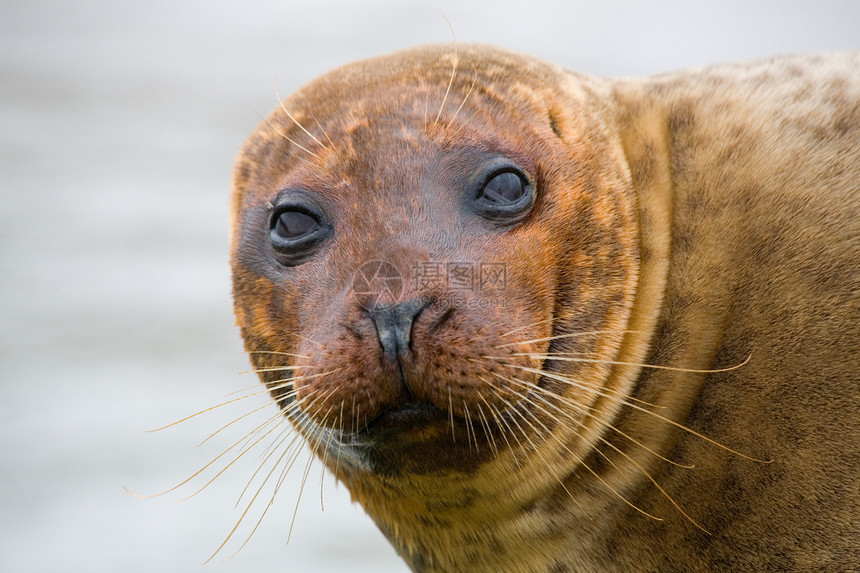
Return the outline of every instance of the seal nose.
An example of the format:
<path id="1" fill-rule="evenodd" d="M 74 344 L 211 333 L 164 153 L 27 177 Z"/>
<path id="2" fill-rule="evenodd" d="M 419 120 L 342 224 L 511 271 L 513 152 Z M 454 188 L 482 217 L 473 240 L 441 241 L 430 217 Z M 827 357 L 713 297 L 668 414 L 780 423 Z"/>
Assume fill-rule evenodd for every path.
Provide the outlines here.
<path id="1" fill-rule="evenodd" d="M 426 305 L 417 300 L 401 302 L 393 305 L 379 305 L 367 311 L 369 315 L 375 324 L 383 351 L 384 358 L 388 361 L 394 362 L 405 357 L 410 351 L 411 331 L 414 320 L 424 309 Z"/>

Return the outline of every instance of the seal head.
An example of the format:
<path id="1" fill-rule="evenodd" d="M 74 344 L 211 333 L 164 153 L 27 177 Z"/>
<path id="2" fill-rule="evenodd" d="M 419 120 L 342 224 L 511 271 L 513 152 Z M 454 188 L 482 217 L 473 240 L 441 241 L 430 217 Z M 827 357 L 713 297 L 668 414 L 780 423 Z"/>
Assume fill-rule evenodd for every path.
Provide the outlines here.
<path id="1" fill-rule="evenodd" d="M 303 88 L 267 118 L 245 147 L 236 168 L 234 276 L 237 315 L 251 356 L 275 396 L 308 435 L 334 449 L 350 449 L 343 463 L 369 464 L 373 473 L 465 471 L 485 461 L 519 433 L 509 426 L 512 418 L 550 430 L 561 393 L 583 405 L 582 423 L 598 394 L 610 360 L 616 358 L 631 309 L 638 270 L 637 218 L 628 175 L 615 153 L 603 148 L 600 123 L 567 115 L 564 102 L 551 100 L 558 80 L 544 69 L 525 75 L 515 69 L 523 63 L 504 52 L 478 61 L 468 49 L 456 56 L 446 48 L 414 53 L 412 58 L 384 58 L 341 69 Z M 595 358 L 595 362 L 551 362 L 547 353 Z M 546 376 L 558 371 L 580 380 L 576 385 Z M 516 86 L 498 82 L 520 73 Z M 611 334 L 566 336 L 591 331 Z M 597 162 L 600 169 L 579 168 Z"/>

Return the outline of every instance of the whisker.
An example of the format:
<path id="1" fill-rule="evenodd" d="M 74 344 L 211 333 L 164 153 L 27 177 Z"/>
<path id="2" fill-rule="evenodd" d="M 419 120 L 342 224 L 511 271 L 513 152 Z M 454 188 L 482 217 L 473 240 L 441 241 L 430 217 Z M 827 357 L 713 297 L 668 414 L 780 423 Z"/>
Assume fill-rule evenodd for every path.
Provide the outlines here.
<path id="1" fill-rule="evenodd" d="M 245 439 L 247 435 L 242 437 L 216 457 L 211 460 L 205 465 L 190 476 L 178 484 L 166 490 L 155 494 L 145 495 L 133 493 L 126 488 L 127 492 L 135 497 L 142 498 L 151 498 L 161 496 L 176 490 L 184 485 L 188 483 L 206 470 L 238 445 Z M 188 499 L 209 485 L 214 479 L 212 479 L 202 488 L 190 496 L 182 499 Z M 274 418 L 271 418 L 262 424 L 264 426 L 270 424 Z M 236 459 L 245 453 L 242 451 Z M 216 476 L 221 474 L 225 470 L 221 470 Z M 235 458 L 228 466 L 235 462 Z M 256 429 L 250 433 L 258 431 Z"/>
<path id="2" fill-rule="evenodd" d="M 468 431 L 471 430 L 472 440 L 474 441 L 476 453 L 479 449 L 478 440 L 472 422 L 465 399 L 462 400 L 464 408 L 464 417 L 466 422 L 467 432 L 467 441 L 469 444 L 470 452 L 471 450 L 471 442 L 469 442 L 469 438 Z"/>
<path id="3" fill-rule="evenodd" d="M 259 380 L 252 385 L 230 392 L 224 397 L 229 397 L 245 392 L 254 392 L 256 393 L 260 391 L 260 382 Z"/>
<path id="4" fill-rule="evenodd" d="M 300 335 L 297 334 L 296 336 L 321 348 L 325 347 L 321 344 L 315 341 L 310 338 Z"/>
<path id="5" fill-rule="evenodd" d="M 456 38 L 454 32 L 453 27 L 446 17 L 445 19 L 449 26 L 452 36 L 454 48 L 454 56 L 451 76 L 444 96 L 435 120 L 434 119 L 434 124 L 438 122 L 440 118 L 455 78 L 458 61 L 458 56 Z"/>
<path id="6" fill-rule="evenodd" d="M 550 467 L 537 446 L 528 434 L 528 433 L 524 431 L 517 420 L 517 416 L 510 415 L 510 420 L 516 425 L 519 432 L 546 465 L 546 467 Z M 515 410 L 511 403 L 507 399 L 502 396 L 491 386 L 490 390 L 495 396 L 498 399 L 505 403 L 508 409 L 507 412 L 512 412 Z M 512 435 L 517 442 L 519 447 L 522 448 L 522 444 L 520 443 L 516 433 L 512 431 Z"/>
<path id="7" fill-rule="evenodd" d="M 573 362 L 593 363 L 613 365 L 630 366 L 679 372 L 690 373 L 717 373 L 726 372 L 738 369 L 746 365 L 751 360 L 751 354 L 741 363 L 734 366 L 718 369 L 695 369 L 629 362 L 564 356 L 560 356 L 553 353 L 512 353 L 511 356 L 526 356 L 537 359 Z M 503 359 L 503 357 L 497 357 L 485 356 L 482 358 L 499 359 Z"/>
<path id="8" fill-rule="evenodd" d="M 477 67 L 473 65 L 473 69 L 474 73 L 472 82 L 469 88 L 460 105 L 455 112 L 448 122 L 449 128 L 453 123 L 459 113 L 464 106 L 469 96 L 472 92 L 476 84 L 477 78 Z"/>
<path id="9" fill-rule="evenodd" d="M 301 382 L 323 377 L 336 373 L 344 368 L 342 367 L 328 371 L 314 374 L 302 375 L 274 380 L 270 382 L 266 383 L 266 388 L 264 393 L 272 393 L 287 388 L 294 387 L 296 382 Z M 292 394 L 292 391 L 276 400 L 276 402 L 280 402 L 284 400 Z"/>
<path id="10" fill-rule="evenodd" d="M 279 418 L 283 418 L 280 411 L 270 418 L 242 437 L 190 476 L 178 484 L 164 491 L 155 494 L 145 495 L 138 494 L 128 491 L 131 495 L 141 498 L 151 498 L 161 496 L 171 492 L 186 484 L 206 470 L 232 450 L 238 446 L 248 438 L 258 432 L 263 428 Z M 243 449 L 237 458 L 242 456 L 246 450 Z M 235 462 L 235 458 L 228 466 Z M 224 470 L 218 473 L 219 476 Z"/>
<path id="11" fill-rule="evenodd" d="M 335 439 L 338 449 L 336 461 L 334 476 L 337 481 L 339 474 L 339 464 L 341 455 L 342 447 L 342 440 L 340 439 Z M 343 401 L 340 405 L 339 422 L 339 428 L 343 429 Z"/>
<path id="12" fill-rule="evenodd" d="M 292 438 L 286 448 L 287 451 L 291 450 L 296 443 L 300 443 L 301 436 L 292 425 L 288 425 L 275 439 L 269 447 L 267 452 L 257 468 L 248 480 L 245 486 L 238 497 L 234 505 L 234 509 L 238 507 L 257 476 L 263 469 L 267 461 L 272 458 L 283 444 L 292 436 Z M 277 425 L 279 426 L 287 420 L 283 420 Z"/>
<path id="13" fill-rule="evenodd" d="M 494 347 L 495 349 L 519 345 L 550 341 L 559 339 L 570 338 L 585 336 L 593 336 L 605 334 L 621 334 L 637 332 L 632 330 L 600 330 L 598 331 L 587 331 L 562 334 L 528 340 L 508 343 Z"/>
<path id="14" fill-rule="evenodd" d="M 322 160 L 320 156 L 312 152 L 288 136 L 284 130 L 270 121 L 267 117 L 259 116 L 275 131 L 283 138 L 295 146 L 316 158 Z M 320 166 L 309 161 L 304 157 L 300 155 L 295 155 L 295 157 L 318 170 Z"/>
<path id="15" fill-rule="evenodd" d="M 266 403 L 236 418 L 209 435 L 208 437 L 198 444 L 198 447 L 203 445 L 216 435 L 232 425 L 249 416 L 277 404 L 277 402 L 267 401 Z"/>
<path id="16" fill-rule="evenodd" d="M 275 471 L 284 459 L 288 459 L 286 464 L 279 479 L 283 480 L 283 478 L 290 470 L 302 452 L 303 441 L 297 441 L 290 444 L 278 460 L 277 460 L 259 489 L 257 495 L 261 492 L 265 484 Z M 269 502 L 258 519 L 254 527 L 248 535 L 245 540 L 231 555 L 224 559 L 224 561 L 231 559 L 243 549 L 253 536 L 265 517 L 268 511 L 273 506 L 274 497 L 280 485 L 276 485 Z M 249 511 L 257 496 L 255 496 L 249 503 L 248 508 Z"/>
<path id="17" fill-rule="evenodd" d="M 592 474 L 596 478 L 608 489 L 620 499 L 632 508 L 646 516 L 658 521 L 664 520 L 647 512 L 637 506 L 631 502 L 623 495 L 614 488 L 596 472 L 585 463 L 585 461 L 580 459 L 579 464 Z M 575 455 L 567 445 L 563 443 L 559 437 L 548 429 L 536 415 L 528 410 L 524 411 L 531 417 L 543 428 L 547 435 L 552 436 L 562 448 L 570 454 Z M 610 464 L 617 468 L 613 462 L 604 454 L 600 450 L 595 448 L 594 451 L 603 457 Z M 554 419 L 558 420 L 539 405 L 532 402 L 534 406 L 542 411 Z"/>
<path id="18" fill-rule="evenodd" d="M 292 114 L 288 111 L 280 97 L 278 92 L 278 88 L 276 84 L 275 88 L 277 101 L 280 107 L 293 122 L 297 126 L 305 133 L 310 137 L 319 145 L 325 149 L 329 149 L 323 143 L 310 132 L 299 122 L 294 118 Z M 319 158 L 320 157 L 315 154 L 308 152 L 315 156 Z"/>
<path id="19" fill-rule="evenodd" d="M 225 561 L 235 556 L 250 540 L 262 522 L 269 509 L 273 505 L 274 499 L 289 471 L 301 453 L 301 447 L 304 442 L 300 440 L 302 434 L 291 427 L 282 439 L 277 439 L 270 452 L 263 460 L 258 468 L 251 477 L 237 501 L 238 504 L 255 478 L 263 468 L 268 460 L 274 455 L 285 441 L 293 434 L 293 438 L 282 454 L 276 461 L 258 488 L 236 525 L 222 544 L 210 559 L 216 555 L 231 537 L 249 512 L 255 501 L 284 459 L 290 459 L 284 467 L 274 487 L 271 498 L 253 528 L 244 541 Z M 337 388 L 333 388 L 327 393 L 315 397 L 308 406 L 312 406 L 317 400 L 323 400 L 330 396 Z M 311 454 L 301 486 L 303 490 L 313 458 Z M 295 521 L 295 513 L 292 520 Z M 291 524 L 290 535 L 292 530 Z"/>
<path id="20" fill-rule="evenodd" d="M 283 404 L 288 401 L 294 399 L 298 391 L 296 388 L 275 399 L 272 403 L 278 407 L 278 413 L 273 417 L 279 417 L 283 419 L 292 421 L 293 416 L 301 413 L 299 403 L 294 401 L 285 406 Z M 263 426 L 259 426 L 246 441 L 246 445 L 242 449 L 250 449 L 255 444 L 250 444 L 256 434 L 262 430 Z M 305 398 L 313 397 L 313 392 Z"/>
<path id="21" fill-rule="evenodd" d="M 493 438 L 489 427 L 489 423 L 486 418 L 480 404 L 477 404 L 479 420 L 482 426 L 486 437 L 490 447 L 493 452 L 495 457 L 498 457 L 498 452 L 494 438 Z"/>
<path id="22" fill-rule="evenodd" d="M 191 494 L 177 501 L 184 501 L 195 496 L 204 490 L 255 446 L 261 442 L 264 438 L 273 432 L 287 420 L 281 416 L 280 412 L 253 431 L 254 434 L 260 431 L 261 428 L 271 424 L 273 422 L 278 421 L 275 425 L 264 433 L 251 444 L 242 448 L 236 456 L 201 487 Z M 198 475 L 221 456 L 220 455 L 209 464 L 183 483 L 186 483 Z M 224 452 L 230 451 L 236 444 Z"/>
<path id="23" fill-rule="evenodd" d="M 331 448 L 332 440 L 332 431 L 321 430 L 324 432 L 325 446 L 321 467 L 320 478 L 320 503 L 321 511 L 325 511 L 324 504 L 324 494 L 323 490 L 324 482 L 325 470 L 327 466 L 327 459 Z M 334 407 L 333 403 L 323 418 L 323 422 L 327 421 L 329 415 Z M 314 448 L 313 453 L 316 454 L 316 448 Z M 341 414 L 342 412 L 342 401 L 341 403 Z"/>
<path id="24" fill-rule="evenodd" d="M 287 544 L 290 541 L 298 510 L 299 505 L 307 480 L 314 459 L 315 449 L 309 457 L 302 479 L 299 492 L 288 533 Z"/>
<path id="25" fill-rule="evenodd" d="M 615 426 L 603 421 L 587 408 L 579 404 L 574 401 L 534 384 L 515 378 L 510 379 L 502 378 L 505 380 L 514 381 L 522 384 L 531 390 L 539 392 L 544 395 L 556 399 L 563 404 L 576 410 L 582 414 L 598 421 L 602 426 L 612 430 L 653 455 L 670 464 L 685 469 L 693 469 L 696 465 L 687 465 L 676 462 L 665 457 L 621 430 Z M 541 399 L 547 404 L 556 409 L 572 422 L 582 425 L 582 423 L 569 416 L 569 413 L 558 406 L 539 396 L 535 396 L 535 398 Z"/>
<path id="26" fill-rule="evenodd" d="M 263 481 L 232 529 L 222 543 L 208 559 L 203 563 L 205 564 L 212 560 L 224 547 L 236 532 L 238 528 L 244 520 L 265 485 L 278 465 L 276 464 Z M 230 559 L 238 553 L 238 550 L 225 559 L 225 561 Z M 284 458 L 289 450 L 286 450 L 279 460 L 279 461 Z M 245 543 L 243 543 L 239 550 L 249 541 L 246 539 Z M 263 514 L 265 516 L 265 510 Z"/>
<path id="27" fill-rule="evenodd" d="M 673 506 L 691 523 L 704 532 L 709 535 L 712 534 L 689 516 L 680 506 L 660 485 L 647 470 L 642 467 L 637 461 L 611 443 L 605 440 L 602 440 L 604 443 L 637 467 Z"/>
<path id="28" fill-rule="evenodd" d="M 533 398 L 540 401 L 550 407 L 558 411 L 564 419 L 562 419 L 549 413 L 549 411 L 529 399 L 529 403 L 533 405 L 549 416 L 558 424 L 568 427 L 565 421 L 572 422 L 587 432 L 588 428 L 580 421 L 573 418 L 563 409 L 552 403 L 543 396 L 535 395 Z M 621 473 L 621 469 L 609 458 L 595 446 L 594 450 L 598 454 L 614 468 Z M 564 448 L 572 455 L 574 455 L 569 447 Z M 583 438 L 584 434 L 577 432 L 577 436 Z M 602 442 L 606 442 L 604 439 L 598 436 L 598 439 Z M 628 480 L 628 484 L 632 485 L 632 481 Z M 519 382 L 521 380 L 513 379 Z"/>
<path id="29" fill-rule="evenodd" d="M 545 467 L 552 467 L 543 455 L 538 447 L 520 425 L 516 416 L 510 416 L 511 421 L 516 425 L 520 432 L 530 445 L 535 454 L 540 458 Z M 584 511 L 582 506 L 569 490 L 560 477 L 554 476 L 556 480 L 569 497 L 580 509 Z M 495 396 L 507 405 L 509 412 L 513 412 L 514 408 L 508 400 L 497 393 L 494 388 L 489 387 Z M 517 442 L 519 447 L 523 448 L 515 433 L 511 432 Z M 527 422 L 534 431 L 534 427 L 524 417 L 520 416 L 526 424 Z"/>
<path id="30" fill-rule="evenodd" d="M 336 146 L 333 141 L 329 136 L 322 124 L 319 121 L 313 112 L 309 112 L 311 116 L 326 138 L 331 145 L 332 149 L 337 152 Z"/>
<path id="31" fill-rule="evenodd" d="M 248 395 L 228 400 L 202 410 L 161 427 L 144 431 L 148 433 L 160 431 L 171 427 L 216 409 L 253 397 L 268 393 L 268 390 L 263 389 Z"/>
<path id="32" fill-rule="evenodd" d="M 308 359 L 310 357 L 302 355 L 291 353 L 276 351 L 248 351 L 248 354 L 265 354 L 282 356 L 286 356 L 304 358 Z"/>
<path id="33" fill-rule="evenodd" d="M 546 319 L 534 322 L 514 329 L 501 335 L 501 337 L 505 337 L 525 329 L 532 328 L 539 325 L 557 320 L 554 316 Z"/>
<path id="34" fill-rule="evenodd" d="M 659 484 L 648 471 L 629 455 L 604 438 L 598 437 L 600 442 L 611 448 L 637 467 L 653 484 L 661 493 L 684 517 L 694 525 L 706 533 L 710 535 L 710 533 L 689 516 L 680 506 Z M 618 471 L 622 470 L 607 456 L 597 448 L 593 450 L 599 454 Z M 545 399 L 539 396 L 534 396 L 549 406 L 554 407 L 563 413 L 565 412 Z M 646 515 L 655 519 L 662 520 L 643 511 L 625 499 L 624 501 L 633 507 Z M 674 463 L 646 447 L 642 446 L 646 450 L 671 463 L 678 465 Z M 596 474 L 592 469 L 585 465 L 585 467 L 603 483 L 608 486 L 605 481 Z M 640 445 L 636 440 L 634 440 L 619 430 L 613 427 L 613 429 Z M 548 415 L 551 415 L 543 408 L 532 402 L 535 406 Z M 569 417 L 569 419 L 582 427 L 582 423 Z M 610 487 L 614 493 L 620 495 Z"/>
<path id="35" fill-rule="evenodd" d="M 647 414 L 685 431 L 727 451 L 746 459 L 762 463 L 771 463 L 773 460 L 761 460 L 742 453 L 732 449 L 700 433 L 655 412 L 644 408 L 634 403 L 629 399 L 624 399 L 621 403 L 628 407 Z M 514 365 L 509 366 L 517 368 L 564 382 L 588 391 L 592 391 L 601 396 L 606 397 L 612 397 L 611 394 L 596 390 L 596 388 L 588 388 L 571 380 L 548 372 L 526 367 Z"/>
<path id="36" fill-rule="evenodd" d="M 587 392 L 591 392 L 603 397 L 617 397 L 623 400 L 634 402 L 655 408 L 662 408 L 662 406 L 657 405 L 635 398 L 627 396 L 622 392 L 610 389 L 602 388 L 593 384 L 575 380 L 564 375 L 547 371 L 543 369 L 532 368 L 516 364 L 511 364 L 506 357 L 491 357 L 483 356 L 480 358 L 492 358 L 498 361 L 502 361 L 509 367 L 523 370 L 561 382 L 573 387 L 578 388 Z M 470 361 L 483 364 L 489 362 L 471 358 Z"/>
<path id="37" fill-rule="evenodd" d="M 507 427 L 509 431 L 513 432 L 507 422 L 497 408 L 488 403 L 486 399 L 481 393 L 481 398 L 487 406 L 487 407 L 495 412 L 494 420 L 497 420 L 501 422 Z M 500 433 L 505 442 L 509 451 L 511 449 L 511 445 L 503 428 L 499 427 Z"/>
<path id="38" fill-rule="evenodd" d="M 343 368 L 340 368 L 321 373 L 297 376 L 273 381 L 261 389 L 245 395 L 225 401 L 197 412 L 166 425 L 155 429 L 145 430 L 148 433 L 160 431 L 171 427 L 216 409 L 244 400 L 258 396 L 267 394 L 273 391 L 288 387 L 295 382 L 313 379 L 335 373 Z M 254 387 L 249 387 L 248 390 L 259 387 L 255 385 Z"/>
<path id="39" fill-rule="evenodd" d="M 271 372 L 277 372 L 289 370 L 296 370 L 302 368 L 308 368 L 305 366 L 300 366 L 297 365 L 293 366 L 266 367 L 254 369 L 240 372 L 239 375 L 254 374 L 264 373 Z"/>
<path id="40" fill-rule="evenodd" d="M 450 386 L 448 386 L 449 411 L 450 425 L 451 423 L 452 439 L 453 443 L 456 443 L 456 433 L 455 428 L 453 408 L 452 401 L 452 395 Z"/>
<path id="41" fill-rule="evenodd" d="M 327 394 L 315 397 L 309 405 L 310 406 L 322 399 L 323 400 L 330 396 L 337 388 L 332 388 Z M 289 436 L 289 432 L 286 437 L 279 442 L 276 438 L 277 445 L 273 442 L 272 446 L 270 446 L 270 450 L 273 454 L 277 449 Z M 297 403 L 286 409 L 289 414 L 300 413 L 298 405 Z M 292 448 L 294 443 L 303 435 L 298 431 L 288 447 L 288 448 Z M 295 424 L 299 425 L 301 429 L 305 429 L 306 424 L 294 421 L 294 418 L 289 419 Z M 254 473 L 246 486 L 246 490 L 253 480 L 257 472 Z M 244 489 L 237 502 L 237 506 L 244 494 Z M 290 427 L 291 432 L 295 430 L 292 425 Z M 262 466 L 265 462 L 265 459 L 258 470 L 262 468 Z"/>

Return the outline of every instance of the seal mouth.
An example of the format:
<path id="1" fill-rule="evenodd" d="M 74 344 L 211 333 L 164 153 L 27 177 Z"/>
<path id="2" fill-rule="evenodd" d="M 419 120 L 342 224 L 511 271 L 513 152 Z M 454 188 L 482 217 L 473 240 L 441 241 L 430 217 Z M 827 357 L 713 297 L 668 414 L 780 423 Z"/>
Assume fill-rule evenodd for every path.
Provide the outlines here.
<path id="1" fill-rule="evenodd" d="M 410 403 L 390 408 L 383 412 L 358 432 L 342 435 L 343 456 L 337 459 L 350 460 L 355 471 L 392 477 L 408 474 L 427 474 L 440 475 L 448 471 L 469 471 L 493 454 L 490 447 L 477 449 L 477 436 L 468 430 L 464 421 L 429 403 Z"/>
<path id="2" fill-rule="evenodd" d="M 374 441 L 386 441 L 395 440 L 420 441 L 439 437 L 439 429 L 446 429 L 450 432 L 448 414 L 431 404 L 426 403 L 422 404 L 409 404 L 389 409 L 383 412 L 356 434 L 360 437 Z"/>

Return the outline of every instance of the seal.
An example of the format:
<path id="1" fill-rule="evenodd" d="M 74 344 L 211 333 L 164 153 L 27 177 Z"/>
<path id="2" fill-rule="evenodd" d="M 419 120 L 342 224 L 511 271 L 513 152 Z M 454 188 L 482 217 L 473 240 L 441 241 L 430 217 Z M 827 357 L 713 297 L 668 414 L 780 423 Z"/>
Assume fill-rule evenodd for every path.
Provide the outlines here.
<path id="1" fill-rule="evenodd" d="M 860 290 L 860 54 L 829 54 L 714 67 L 641 79 L 603 79 L 584 76 L 523 55 L 483 46 L 427 46 L 348 65 L 313 81 L 283 102 L 245 142 L 234 169 L 231 263 L 236 317 L 250 358 L 278 406 L 415 571 L 846 571 L 856 566 L 860 547 L 858 523 Z"/>

